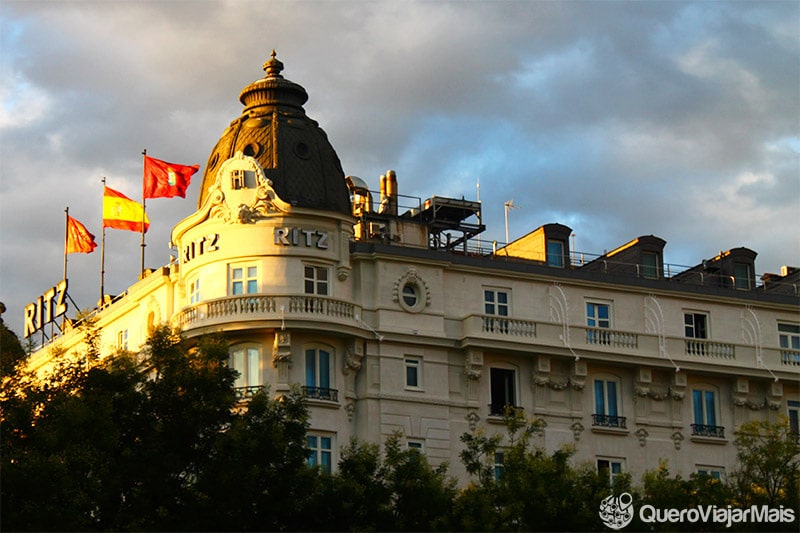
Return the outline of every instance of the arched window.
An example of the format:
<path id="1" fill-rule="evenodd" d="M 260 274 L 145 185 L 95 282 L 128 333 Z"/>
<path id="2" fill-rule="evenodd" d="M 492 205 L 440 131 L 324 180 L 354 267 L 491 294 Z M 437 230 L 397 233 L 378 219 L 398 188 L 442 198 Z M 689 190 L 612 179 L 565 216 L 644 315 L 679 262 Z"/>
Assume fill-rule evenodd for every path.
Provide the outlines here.
<path id="1" fill-rule="evenodd" d="M 311 345 L 306 347 L 304 351 L 305 357 L 305 385 L 303 389 L 308 398 L 334 401 L 338 401 L 338 392 L 334 387 L 333 379 L 334 351 L 332 347 L 324 345 Z"/>

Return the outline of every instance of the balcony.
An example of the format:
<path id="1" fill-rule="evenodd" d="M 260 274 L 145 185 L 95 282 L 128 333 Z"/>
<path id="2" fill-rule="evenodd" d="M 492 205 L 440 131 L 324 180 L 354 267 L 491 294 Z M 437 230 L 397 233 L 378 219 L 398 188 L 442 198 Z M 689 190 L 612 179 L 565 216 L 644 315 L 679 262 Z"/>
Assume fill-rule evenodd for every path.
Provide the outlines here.
<path id="1" fill-rule="evenodd" d="M 277 296 L 251 294 L 226 297 L 202 302 L 186 308 L 176 315 L 173 321 L 174 325 L 184 330 L 195 328 L 224 325 L 231 322 L 246 320 L 272 320 L 279 322 L 290 320 L 311 320 L 334 324 L 353 326 L 358 324 L 356 318 L 360 313 L 360 307 L 346 301 L 324 296 L 304 295 Z"/>
<path id="2" fill-rule="evenodd" d="M 536 326 L 535 322 L 488 315 L 482 317 L 482 322 L 481 333 L 494 333 L 513 336 L 533 338 L 536 337 Z"/>
<path id="3" fill-rule="evenodd" d="M 708 437 L 712 438 L 725 439 L 724 431 L 724 427 L 711 425 L 691 424 L 692 436 L 697 437 Z"/>
<path id="4" fill-rule="evenodd" d="M 235 387 L 234 390 L 237 400 L 241 401 L 250 399 L 256 394 L 265 390 L 265 386 L 245 386 L 243 387 Z"/>
<path id="5" fill-rule="evenodd" d="M 626 422 L 626 417 L 613 415 L 597 414 L 592 414 L 592 423 L 593 427 L 598 427 L 618 429 L 627 429 Z"/>
<path id="6" fill-rule="evenodd" d="M 701 339 L 685 339 L 685 354 L 693 356 L 707 357 L 721 359 L 735 359 L 735 345 L 708 341 Z"/>
<path id="7" fill-rule="evenodd" d="M 781 365 L 800 367 L 800 351 L 786 350 L 781 350 Z"/>
<path id="8" fill-rule="evenodd" d="M 586 327 L 586 344 L 591 345 L 598 345 L 615 348 L 638 349 L 638 335 L 634 333 L 623 332 L 606 328 L 602 328 Z"/>
<path id="9" fill-rule="evenodd" d="M 338 390 L 329 388 L 308 386 L 303 386 L 302 389 L 303 394 L 307 399 L 320 400 L 334 402 L 338 402 Z"/>

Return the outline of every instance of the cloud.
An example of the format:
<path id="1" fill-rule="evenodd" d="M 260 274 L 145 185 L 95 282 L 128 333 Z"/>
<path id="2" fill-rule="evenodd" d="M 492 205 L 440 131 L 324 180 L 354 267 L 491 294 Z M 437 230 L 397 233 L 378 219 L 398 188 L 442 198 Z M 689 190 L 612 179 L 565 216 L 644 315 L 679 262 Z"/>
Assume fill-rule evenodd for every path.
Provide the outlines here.
<path id="1" fill-rule="evenodd" d="M 481 240 L 504 240 L 504 202 L 512 198 L 522 207 L 509 214 L 510 235 L 517 238 L 544 223 L 561 222 L 574 228 L 578 250 L 600 254 L 644 233 L 667 239 L 666 261 L 691 266 L 727 247 L 748 246 L 758 251 L 758 271 L 777 271 L 782 264 L 800 265 L 800 237 L 791 222 L 800 210 L 800 39 L 800 6 L 795 2 L 265 2 L 255 1 L 60 3 L 7 0 L 0 5 L 0 295 L 9 310 L 3 319 L 21 333 L 22 307 L 61 278 L 64 207 L 99 237 L 101 178 L 135 199 L 141 181 L 141 151 L 169 161 L 203 165 L 224 128 L 241 113 L 240 89 L 263 75 L 261 66 L 274 47 L 285 64 L 284 76 L 306 87 L 310 97 L 305 109 L 327 133 L 346 171 L 377 188 L 379 174 L 396 169 L 401 193 L 424 199 L 433 195 L 476 198 L 478 181 L 487 229 Z M 170 228 L 196 208 L 197 182 L 185 199 L 149 201 L 148 267 L 168 263 Z M 139 274 L 138 234 L 114 231 L 107 236 L 107 292 L 123 291 Z M 92 307 L 99 295 L 99 257 L 74 254 L 69 257 L 71 293 L 80 307 Z"/>

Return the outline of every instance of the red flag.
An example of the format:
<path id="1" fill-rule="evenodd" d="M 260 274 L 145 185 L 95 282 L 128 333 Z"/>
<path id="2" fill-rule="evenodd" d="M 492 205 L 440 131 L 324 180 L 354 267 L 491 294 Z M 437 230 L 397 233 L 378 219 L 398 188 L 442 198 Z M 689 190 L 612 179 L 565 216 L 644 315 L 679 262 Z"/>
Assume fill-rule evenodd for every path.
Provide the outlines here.
<path id="1" fill-rule="evenodd" d="M 94 235 L 90 233 L 84 225 L 69 215 L 67 217 L 67 235 L 66 254 L 75 253 L 92 253 L 97 246 Z"/>
<path id="2" fill-rule="evenodd" d="M 141 232 L 142 230 L 142 224 L 144 221 L 144 233 L 149 227 L 149 220 L 144 211 L 143 205 L 132 200 L 120 192 L 105 186 L 104 186 L 103 209 L 103 227 Z"/>
<path id="3" fill-rule="evenodd" d="M 188 166 L 164 162 L 144 155 L 144 175 L 143 198 L 173 197 L 178 196 L 185 198 L 185 192 L 190 184 L 191 176 L 199 170 L 199 165 Z"/>

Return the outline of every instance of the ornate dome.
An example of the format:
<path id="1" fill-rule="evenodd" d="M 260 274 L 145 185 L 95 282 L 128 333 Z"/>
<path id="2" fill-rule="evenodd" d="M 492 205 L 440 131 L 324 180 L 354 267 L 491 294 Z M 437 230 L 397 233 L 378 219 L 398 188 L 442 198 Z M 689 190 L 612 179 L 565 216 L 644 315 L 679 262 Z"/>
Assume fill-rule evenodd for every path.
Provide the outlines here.
<path id="1" fill-rule="evenodd" d="M 252 83 L 243 89 L 239 98 L 245 107 L 242 115 L 229 125 L 212 151 L 206 166 L 197 207 L 203 206 L 221 164 L 240 151 L 256 159 L 263 168 L 266 176 L 281 199 L 295 206 L 351 214 L 349 195 L 340 161 L 335 151 L 317 122 L 307 116 L 302 106 L 309 99 L 304 87 L 283 78 L 280 73 L 284 68 L 273 50 L 270 58 L 264 65 L 265 77 Z"/>

